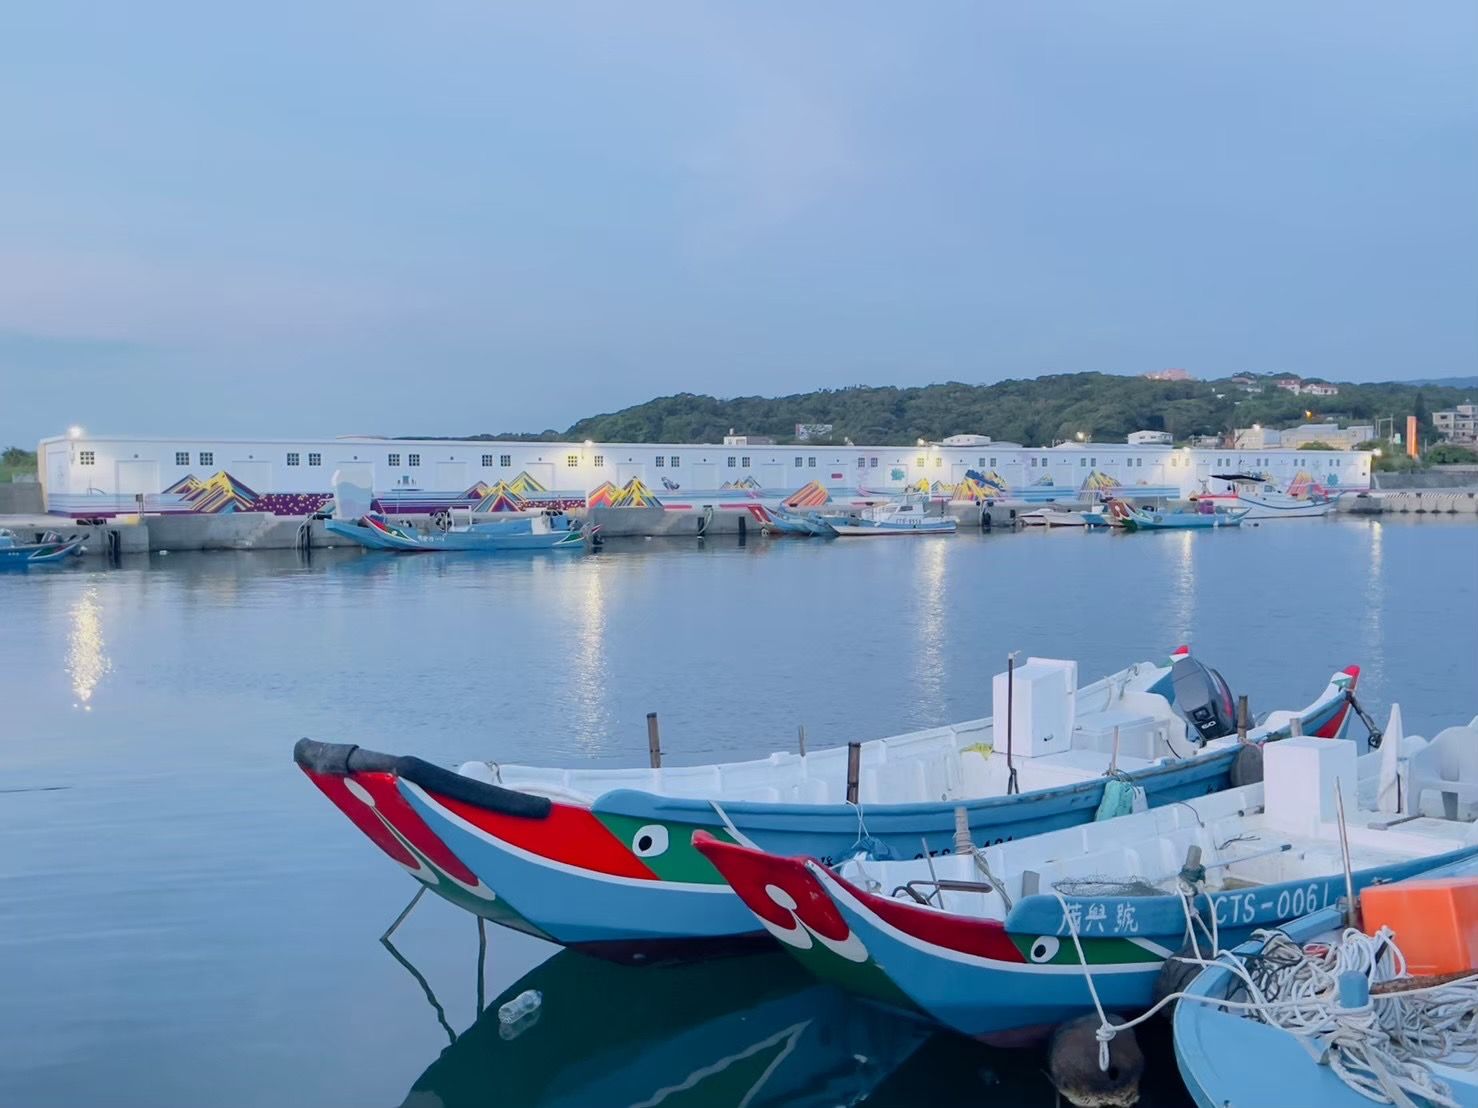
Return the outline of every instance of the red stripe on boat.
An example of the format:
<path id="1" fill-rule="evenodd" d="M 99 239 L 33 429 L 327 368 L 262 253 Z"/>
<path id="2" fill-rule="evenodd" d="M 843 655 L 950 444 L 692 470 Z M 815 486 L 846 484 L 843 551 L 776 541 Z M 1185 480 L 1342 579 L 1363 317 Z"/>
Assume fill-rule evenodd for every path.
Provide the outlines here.
<path id="1" fill-rule="evenodd" d="M 692 841 L 695 847 L 713 864 L 750 910 L 763 920 L 787 931 L 793 930 L 796 916 L 816 934 L 837 942 L 845 940 L 851 931 L 822 887 L 805 868 L 805 859 L 784 857 L 721 841 L 706 832 L 695 830 Z M 796 904 L 794 910 L 777 903 L 771 892 L 773 887 Z"/>
<path id="2" fill-rule="evenodd" d="M 1327 722 L 1315 732 L 1315 737 L 1333 738 L 1339 735 L 1350 709 L 1350 702 L 1347 697 Z M 1342 672 L 1350 677 L 1348 691 L 1353 693 L 1358 683 L 1360 675 L 1360 667 L 1356 665 L 1346 666 Z"/>
<path id="3" fill-rule="evenodd" d="M 360 772 L 352 775 L 352 779 L 370 794 L 379 812 L 419 851 L 436 866 L 458 881 L 468 885 L 478 885 L 479 879 L 430 828 L 405 798 L 398 788 L 398 780 L 393 774 Z"/>
<path id="4" fill-rule="evenodd" d="M 507 815 L 432 793 L 427 793 L 440 805 L 489 835 L 510 845 L 547 859 L 605 874 L 657 881 L 657 876 L 601 823 L 587 808 L 554 802 L 547 817 L 541 819 Z"/>
<path id="5" fill-rule="evenodd" d="M 389 831 L 371 809 L 349 791 L 344 777 L 332 774 L 320 774 L 304 769 L 305 773 L 333 804 L 337 807 L 369 838 L 396 862 L 410 869 L 420 869 L 420 864 Z"/>
<path id="6" fill-rule="evenodd" d="M 882 920 L 900 931 L 933 945 L 971 955 L 1005 962 L 1022 963 L 1026 961 L 1000 921 L 969 918 L 866 892 L 833 874 L 834 879 Z"/>

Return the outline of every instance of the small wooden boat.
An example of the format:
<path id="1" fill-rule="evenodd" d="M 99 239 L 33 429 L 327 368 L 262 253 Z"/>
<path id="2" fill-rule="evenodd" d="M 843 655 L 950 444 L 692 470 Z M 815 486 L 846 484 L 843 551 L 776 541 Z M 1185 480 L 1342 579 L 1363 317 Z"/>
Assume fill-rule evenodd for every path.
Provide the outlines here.
<path id="1" fill-rule="evenodd" d="M 0 528 L 0 568 L 24 568 L 31 566 L 57 563 L 69 557 L 80 556 L 83 552 L 83 539 L 78 536 L 66 539 L 54 531 L 47 530 L 38 542 L 21 543 L 10 529 Z"/>
<path id="2" fill-rule="evenodd" d="M 761 525 L 766 534 L 802 537 L 835 537 L 837 533 L 814 513 L 799 513 L 793 512 L 780 505 L 770 505 L 763 509 L 766 519 Z"/>
<path id="3" fill-rule="evenodd" d="M 1078 689 L 1075 663 L 1035 658 L 995 678 L 994 717 L 860 744 L 742 762 L 646 769 L 559 769 L 470 761 L 454 771 L 414 759 L 303 739 L 293 750 L 300 769 L 377 845 L 432 890 L 485 919 L 614 960 L 655 961 L 750 949 L 770 940 L 691 841 L 696 830 L 770 850 L 839 860 L 860 849 L 891 858 L 950 848 L 959 807 L 978 842 L 1016 839 L 1090 822 L 1103 804 L 1111 769 L 1137 784 L 1151 808 L 1227 789 L 1240 754 L 1226 684 L 1181 649 L 1165 664 L 1142 663 Z M 1248 737 L 1254 744 L 1286 737 L 1294 731 L 1334 739 L 1345 735 L 1359 670 L 1353 666 L 1335 675 L 1317 698 L 1303 710 L 1272 712 Z"/>
<path id="4" fill-rule="evenodd" d="M 1208 503 L 1192 511 L 1164 511 L 1156 509 L 1140 508 L 1131 509 L 1122 517 L 1124 530 L 1132 531 L 1207 529 L 1239 526 L 1246 515 L 1247 510 L 1225 511 Z"/>
<path id="5" fill-rule="evenodd" d="M 1187 987 L 1172 1016 L 1175 1053 L 1184 1084 L 1199 1108 L 1283 1103 L 1358 1108 L 1371 1104 L 1373 1098 L 1343 1077 L 1348 1073 L 1383 1103 L 1392 1103 L 1398 1091 L 1410 1105 L 1478 1107 L 1478 1082 L 1471 1017 L 1466 1038 L 1449 1016 L 1478 1006 L 1478 975 L 1421 999 L 1447 1009 L 1446 1047 L 1432 1030 L 1422 1036 L 1430 1046 L 1417 1050 L 1386 1032 L 1405 1023 L 1401 1007 L 1412 1004 L 1408 986 L 1436 984 L 1400 971 L 1411 945 L 1401 932 L 1371 936 L 1371 919 L 1366 913 L 1363 928 L 1351 932 L 1344 907 L 1321 907 L 1267 935 L 1255 938 L 1206 966 Z M 1478 876 L 1478 859 L 1470 858 L 1428 870 L 1388 891 L 1416 894 L 1412 880 L 1430 890 L 1433 883 L 1468 885 Z M 1289 987 L 1301 986 L 1298 1009 L 1279 1007 Z M 1336 971 L 1342 967 L 1355 972 L 1354 993 Z M 1367 1005 L 1379 1006 L 1381 1031 L 1375 1032 Z M 1257 967 L 1256 994 L 1249 987 L 1247 970 Z M 1446 915 L 1459 928 L 1463 920 Z"/>
<path id="6" fill-rule="evenodd" d="M 599 528 L 582 526 L 580 522 L 562 514 L 541 513 L 510 514 L 506 517 L 480 519 L 463 526 L 450 526 L 445 530 L 413 531 L 394 524 L 379 514 L 367 514 L 352 522 L 336 519 L 326 521 L 325 530 L 371 549 L 404 552 L 428 552 L 584 551 Z"/>
<path id="7" fill-rule="evenodd" d="M 745 1105 L 754 1108 L 859 1105 L 926 1042 L 930 1029 L 821 985 L 778 951 L 753 958 L 639 968 L 617 965 L 563 950 L 514 983 L 488 1006 L 417 1079 L 404 1105 L 444 1108 L 487 1108 L 490 1090 L 496 1090 L 497 1103 L 527 1108 L 603 1108 L 609 1106 Z M 529 989 L 541 993 L 542 1003 L 532 1014 L 508 1026 L 499 1022 L 499 1007 Z"/>
<path id="8" fill-rule="evenodd" d="M 819 518 L 838 536 L 855 537 L 908 536 L 952 534 L 957 531 L 957 522 L 953 517 L 926 514 L 927 501 L 903 500 L 873 505 L 847 515 L 824 515 Z"/>
<path id="9" fill-rule="evenodd" d="M 1346 891 L 1404 879 L 1436 866 L 1478 858 L 1478 831 L 1473 823 L 1418 816 L 1392 827 L 1382 813 L 1354 809 L 1360 792 L 1374 796 L 1377 753 L 1358 760 L 1353 745 L 1299 738 L 1265 747 L 1266 781 L 1131 815 L 1012 842 L 966 845 L 964 852 L 907 861 L 879 861 L 859 855 L 832 868 L 815 859 L 777 856 L 745 843 L 699 834 L 695 848 L 715 865 L 770 934 L 822 980 L 933 1020 L 957 1032 L 1001 1045 L 1017 1045 L 1096 1008 L 1126 1014 L 1149 1008 L 1162 963 L 1202 932 L 1227 944 L 1337 902 Z M 1336 821 L 1335 781 L 1349 809 Z M 1351 872 L 1341 872 L 1341 845 L 1348 841 Z"/>

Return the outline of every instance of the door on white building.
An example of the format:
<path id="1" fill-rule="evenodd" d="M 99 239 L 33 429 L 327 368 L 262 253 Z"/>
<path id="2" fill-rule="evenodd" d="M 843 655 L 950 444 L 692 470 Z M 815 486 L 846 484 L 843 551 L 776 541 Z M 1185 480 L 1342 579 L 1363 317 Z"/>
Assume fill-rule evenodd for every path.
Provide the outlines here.
<path id="1" fill-rule="evenodd" d="M 782 464 L 766 464 L 761 466 L 759 479 L 764 490 L 781 490 L 787 488 L 786 477 L 786 467 Z"/>
<path id="2" fill-rule="evenodd" d="M 442 461 L 435 464 L 435 491 L 460 493 L 469 487 L 467 463 L 463 461 Z"/>
<path id="3" fill-rule="evenodd" d="M 541 485 L 544 489 L 552 491 L 556 489 L 555 472 L 555 463 L 536 462 L 523 465 L 522 470 Z"/>
<path id="4" fill-rule="evenodd" d="M 638 463 L 618 463 L 616 467 L 616 484 L 623 487 L 634 478 L 641 478 L 645 484 L 645 465 Z"/>
<path id="5" fill-rule="evenodd" d="M 714 463 L 698 463 L 691 466 L 688 481 L 679 481 L 685 491 L 700 492 L 707 492 L 716 491 L 720 483 L 718 476 L 718 466 Z"/>
<path id="6" fill-rule="evenodd" d="M 162 492 L 157 461 L 147 460 L 122 460 L 115 463 L 115 480 L 117 493 L 130 496 L 139 494 L 154 495 Z"/>
<path id="7" fill-rule="evenodd" d="M 252 491 L 259 494 L 274 491 L 271 487 L 272 477 L 272 465 L 271 461 L 247 459 L 247 460 L 232 460 L 226 468 L 232 478 L 248 487 Z"/>

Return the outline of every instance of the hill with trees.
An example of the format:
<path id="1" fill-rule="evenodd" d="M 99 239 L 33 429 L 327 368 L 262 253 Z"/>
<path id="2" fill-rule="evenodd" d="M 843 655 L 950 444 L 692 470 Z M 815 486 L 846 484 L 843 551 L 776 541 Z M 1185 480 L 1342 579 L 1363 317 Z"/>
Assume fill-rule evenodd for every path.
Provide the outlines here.
<path id="1" fill-rule="evenodd" d="M 1469 390 L 1407 383 L 1340 384 L 1337 397 L 1297 396 L 1262 379 L 1260 393 L 1249 393 L 1230 381 L 1167 381 L 1093 373 L 1077 373 L 978 385 L 954 382 L 909 388 L 861 386 L 772 397 L 721 398 L 689 393 L 660 397 L 619 411 L 586 417 L 563 432 L 551 430 L 535 435 L 482 435 L 486 438 L 618 442 L 718 442 L 730 431 L 793 442 L 796 424 L 832 424 L 831 438 L 810 440 L 893 445 L 975 432 L 1000 440 L 1038 446 L 1082 436 L 1101 441 L 1119 441 L 1136 430 L 1168 430 L 1177 440 L 1223 433 L 1256 423 L 1275 428 L 1311 421 L 1368 422 L 1393 417 L 1403 433 L 1407 414 L 1417 414 L 1424 427 L 1423 437 L 1434 437 L 1430 412 L 1468 400 Z"/>

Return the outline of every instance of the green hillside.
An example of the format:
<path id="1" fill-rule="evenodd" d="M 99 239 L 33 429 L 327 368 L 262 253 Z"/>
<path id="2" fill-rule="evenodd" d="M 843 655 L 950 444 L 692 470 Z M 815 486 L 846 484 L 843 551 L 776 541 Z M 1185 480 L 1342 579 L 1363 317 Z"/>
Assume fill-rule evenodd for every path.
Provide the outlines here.
<path id="1" fill-rule="evenodd" d="M 1179 440 L 1195 435 L 1217 434 L 1256 423 L 1281 427 L 1306 421 L 1306 411 L 1317 421 L 1370 422 L 1394 416 L 1401 432 L 1408 413 L 1420 416 L 1425 436 L 1432 434 L 1430 412 L 1470 399 L 1471 390 L 1405 383 L 1339 384 L 1340 395 L 1326 398 L 1295 396 L 1263 379 L 1261 394 L 1249 394 L 1230 382 L 1170 382 L 1083 372 L 980 385 L 949 383 L 912 388 L 858 386 L 775 397 L 720 398 L 682 393 L 581 420 L 564 432 L 526 437 L 613 442 L 717 442 L 730 431 L 792 441 L 795 423 L 833 424 L 832 440 L 874 444 L 907 444 L 919 438 L 934 440 L 961 433 L 977 433 L 1029 445 L 1045 445 L 1081 434 L 1100 441 L 1120 441 L 1134 430 L 1168 430 Z"/>

